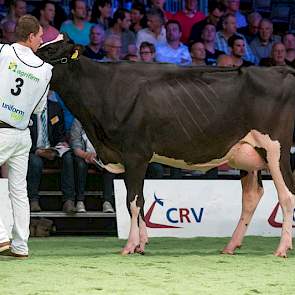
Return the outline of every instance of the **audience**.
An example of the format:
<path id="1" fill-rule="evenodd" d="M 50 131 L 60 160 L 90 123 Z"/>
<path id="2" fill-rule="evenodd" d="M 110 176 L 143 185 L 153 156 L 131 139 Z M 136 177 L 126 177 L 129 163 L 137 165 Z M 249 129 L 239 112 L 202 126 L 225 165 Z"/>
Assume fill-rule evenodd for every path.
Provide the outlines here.
<path id="1" fill-rule="evenodd" d="M 223 28 L 222 30 L 217 32 L 216 37 L 215 48 L 227 54 L 231 53 L 230 52 L 228 45 L 228 40 L 231 36 L 236 35 L 243 37 L 243 38 L 245 42 L 245 52 L 244 59 L 248 61 L 256 64 L 257 62 L 257 58 L 256 58 L 246 40 L 241 34 L 237 33 L 236 18 L 233 14 L 226 14 L 223 21 Z"/>
<path id="2" fill-rule="evenodd" d="M 230 64 L 235 67 L 239 67 L 244 66 L 242 67 L 254 65 L 250 62 L 243 59 L 243 58 L 245 54 L 245 40 L 243 37 L 236 35 L 232 35 L 228 40 L 228 45 L 231 51 L 231 52 L 228 56 L 224 55 L 220 56 L 218 59 L 218 65 L 223 65 L 229 63 L 229 60 L 231 60 Z M 224 59 L 225 61 L 222 60 Z"/>
<path id="3" fill-rule="evenodd" d="M 259 24 L 259 27 L 258 36 L 256 36 L 250 44 L 250 48 L 251 47 L 253 52 L 260 62 L 260 59 L 270 57 L 271 52 L 273 44 L 280 41 L 280 40 L 279 36 L 277 36 L 273 35 L 273 23 L 268 19 L 262 19 Z"/>
<path id="4" fill-rule="evenodd" d="M 145 5 L 139 2 L 135 2 L 132 4 L 131 13 L 131 23 L 130 30 L 136 33 L 140 30 L 145 28 L 147 27 L 146 12 Z"/>
<path id="5" fill-rule="evenodd" d="M 102 60 L 105 55 L 105 50 L 104 52 L 103 47 L 105 36 L 105 32 L 101 25 L 96 24 L 98 25 L 93 25 L 90 30 L 90 42 L 85 48 L 83 55 L 91 59 L 98 60 Z"/>
<path id="6" fill-rule="evenodd" d="M 73 0 L 72 3 L 72 7 L 71 11 L 73 19 L 72 20 L 68 20 L 63 23 L 60 29 L 60 32 L 65 33 L 67 33 L 69 37 L 73 40 L 74 43 L 83 45 L 87 45 L 89 42 L 89 36 L 91 25 L 92 24 L 87 21 L 85 21 L 87 11 L 86 8 L 86 3 L 82 0 Z"/>
<path id="7" fill-rule="evenodd" d="M 263 66 L 283 66 L 287 64 L 286 58 L 287 54 L 286 48 L 284 44 L 280 42 L 276 42 L 278 43 L 274 43 L 272 47 L 270 58 L 264 58 L 260 60 L 260 65 Z"/>
<path id="8" fill-rule="evenodd" d="M 206 54 L 205 45 L 201 42 L 194 42 L 190 47 L 190 52 L 192 60 L 192 64 L 194 65 L 201 66 L 206 66 Z"/>
<path id="9" fill-rule="evenodd" d="M 30 207 L 32 212 L 37 212 L 41 211 L 39 200 L 39 189 L 42 176 L 42 170 L 45 162 L 47 164 L 54 161 L 58 164 L 61 170 L 61 190 L 63 194 L 62 200 L 63 202 L 63 211 L 67 213 L 75 213 L 75 207 L 74 205 L 75 195 L 73 159 L 71 151 L 65 137 L 64 119 L 63 112 L 59 104 L 48 99 L 47 102 L 47 108 L 40 114 L 31 116 L 32 124 L 30 128 L 32 142 L 32 146 L 30 151 L 29 158 L 27 179 L 28 191 L 28 195 L 30 202 Z M 51 94 L 49 91 L 49 97 Z"/>
<path id="10" fill-rule="evenodd" d="M 224 52 L 219 50 L 215 48 L 216 34 L 216 28 L 213 24 L 207 23 L 204 28 L 202 32 L 201 38 L 204 46 L 205 46 L 206 60 L 206 64 L 209 65 L 216 65 L 217 63 L 217 58 L 222 54 L 224 54 Z"/>
<path id="11" fill-rule="evenodd" d="M 196 41 L 200 41 L 202 32 L 205 26 L 205 25 L 210 24 L 214 25 L 216 27 L 216 31 L 220 29 L 221 29 L 221 19 L 223 16 L 226 9 L 225 5 L 220 2 L 213 2 L 213 4 L 209 5 L 209 13 L 207 17 L 201 21 L 193 25 L 189 39 L 190 42 Z"/>
<path id="12" fill-rule="evenodd" d="M 152 43 L 146 42 L 142 42 L 140 45 L 139 53 L 140 59 L 141 61 L 146 62 L 154 62 L 155 60 L 155 47 Z"/>
<path id="13" fill-rule="evenodd" d="M 156 46 L 156 55 L 155 59 L 159 62 L 165 62 L 178 64 L 183 65 L 187 65 L 191 63 L 191 57 L 188 48 L 183 44 L 180 41 L 182 33 L 182 29 L 180 23 L 176 20 L 169 20 L 166 25 L 166 33 L 167 43 Z"/>
<path id="14" fill-rule="evenodd" d="M 138 31 L 136 41 L 136 46 L 138 50 L 139 48 L 141 43 L 143 42 L 147 42 L 151 43 L 155 45 L 166 43 L 166 35 L 165 22 L 164 15 L 161 9 L 157 8 L 152 8 L 147 14 L 147 23 L 148 27 Z"/>
<path id="15" fill-rule="evenodd" d="M 294 65 L 295 57 L 295 37 L 293 33 L 288 32 L 286 33 L 285 33 L 282 39 L 283 44 L 285 45 L 286 51 L 286 59 L 287 63 L 291 65 L 291 64 Z"/>
<path id="16" fill-rule="evenodd" d="M 40 15 L 39 16 L 39 21 L 43 29 L 43 34 L 42 39 L 44 43 L 54 40 L 59 34 L 59 32 L 56 28 L 51 25 L 53 23 L 55 15 L 55 3 L 51 1 L 46 0 L 41 3 L 41 5 L 39 11 Z"/>
<path id="17" fill-rule="evenodd" d="M 121 48 L 121 58 L 123 58 L 126 54 L 131 53 L 132 53 L 136 54 L 135 39 L 135 35 L 131 30 L 130 32 L 129 28 L 131 24 L 131 19 L 129 10 L 121 8 L 120 8 L 115 11 L 115 12 L 113 16 L 112 24 L 111 28 L 107 29 L 106 35 L 116 34 L 117 35 L 121 38 L 122 47 Z"/>
<path id="18" fill-rule="evenodd" d="M 2 24 L 2 38 L 0 39 L 0 43 L 5 44 L 10 44 L 14 43 L 16 38 L 15 33 L 15 28 L 16 24 L 14 21 L 8 20 Z"/>
<path id="19" fill-rule="evenodd" d="M 85 190 L 87 177 L 88 167 L 90 165 L 94 166 L 97 160 L 97 156 L 94 148 L 87 136 L 80 122 L 76 119 L 75 119 L 71 129 L 71 146 L 74 152 L 75 174 L 77 199 L 76 212 L 81 213 L 86 212 L 85 203 L 84 205 L 85 197 Z M 103 197 L 104 201 L 103 206 L 103 213 L 114 213 L 114 211 L 112 203 L 114 203 L 113 194 L 113 179 L 115 178 L 115 174 L 110 173 L 104 169 L 103 174 L 103 178 L 104 190 Z"/>
<path id="20" fill-rule="evenodd" d="M 92 8 L 91 20 L 90 18 L 91 23 L 94 23 L 99 24 L 106 30 L 110 27 L 112 10 L 112 1 L 110 0 L 95 0 L 95 1 Z"/>
<path id="21" fill-rule="evenodd" d="M 16 23 L 19 18 L 27 13 L 27 5 L 25 0 L 13 0 L 9 2 L 8 12 L 7 16 L 2 19 L 1 24 L 2 24 L 7 21 L 12 21 Z"/>
<path id="22" fill-rule="evenodd" d="M 247 27 L 247 22 L 246 18 L 240 11 L 240 0 L 226 0 L 225 3 L 225 4 L 227 8 L 226 13 L 228 13 L 233 14 L 236 18 L 237 28 Z"/>
<path id="23" fill-rule="evenodd" d="M 240 33 L 245 37 L 247 42 L 250 44 L 250 43 L 258 34 L 260 21 L 262 20 L 262 16 L 257 12 L 253 12 L 248 15 L 248 25 L 245 27 L 239 28 L 238 31 Z"/>
<path id="24" fill-rule="evenodd" d="M 205 15 L 197 9 L 198 4 L 198 0 L 185 0 L 185 5 L 183 10 L 176 13 L 173 19 L 177 20 L 181 25 L 182 29 L 182 33 L 181 42 L 186 43 L 184 44 L 188 43 L 190 35 L 192 28 L 193 25 L 205 19 Z"/>
<path id="25" fill-rule="evenodd" d="M 121 39 L 118 35 L 112 34 L 114 35 L 108 35 L 105 40 L 104 47 L 104 49 L 106 53 L 102 61 L 106 62 L 113 61 L 118 61 L 120 60 L 122 44 Z"/>
<path id="26" fill-rule="evenodd" d="M 166 0 L 151 0 L 151 9 L 156 8 L 156 9 L 160 9 L 161 10 L 163 14 L 165 24 L 168 20 L 169 20 L 173 18 L 175 16 L 170 12 L 165 10 L 165 4 Z"/>

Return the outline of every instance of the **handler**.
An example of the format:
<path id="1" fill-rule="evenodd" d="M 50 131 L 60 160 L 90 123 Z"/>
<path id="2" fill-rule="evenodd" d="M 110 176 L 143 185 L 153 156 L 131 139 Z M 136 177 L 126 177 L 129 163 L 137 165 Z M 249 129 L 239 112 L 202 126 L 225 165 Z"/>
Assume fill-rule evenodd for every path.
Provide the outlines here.
<path id="1" fill-rule="evenodd" d="M 8 166 L 8 180 L 9 196 L 11 201 L 14 221 L 12 236 L 12 242 L 10 242 L 9 237 L 2 220 L 3 216 L 0 216 L 0 253 L 4 254 L 8 252 L 11 256 L 19 258 L 28 258 L 28 244 L 30 215 L 26 178 L 28 162 L 28 157 L 31 145 L 30 133 L 28 128 L 30 117 L 32 113 L 41 113 L 46 104 L 51 74 L 52 66 L 44 62 L 34 54 L 42 43 L 43 30 L 36 18 L 30 15 L 24 15 L 18 21 L 15 29 L 16 33 L 17 42 L 11 45 L 6 45 L 0 44 L 0 134 L 1 141 L 0 146 L 0 166 L 6 162 Z"/>

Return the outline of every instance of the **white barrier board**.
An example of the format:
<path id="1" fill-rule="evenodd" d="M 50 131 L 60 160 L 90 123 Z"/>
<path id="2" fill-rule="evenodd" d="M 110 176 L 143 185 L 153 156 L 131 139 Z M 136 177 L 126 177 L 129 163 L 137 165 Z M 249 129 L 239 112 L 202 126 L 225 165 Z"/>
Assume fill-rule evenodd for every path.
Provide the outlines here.
<path id="1" fill-rule="evenodd" d="M 195 237 L 199 236 L 218 237 L 231 236 L 238 222 L 241 211 L 241 182 L 238 180 L 146 180 L 144 185 L 145 207 L 145 218 L 147 225 L 149 237 Z M 281 210 L 278 206 L 277 194 L 272 181 L 263 181 L 264 193 L 247 232 L 247 235 L 280 236 L 282 217 Z M 127 239 L 130 227 L 130 220 L 126 205 L 126 189 L 123 180 L 114 180 L 117 222 L 118 232 L 118 238 Z"/>
<path id="2" fill-rule="evenodd" d="M 8 180 L 4 178 L 0 178 L 0 217 L 10 237 L 11 237 L 11 235 L 13 224 L 13 219 L 12 214 L 11 203 L 8 194 Z"/>

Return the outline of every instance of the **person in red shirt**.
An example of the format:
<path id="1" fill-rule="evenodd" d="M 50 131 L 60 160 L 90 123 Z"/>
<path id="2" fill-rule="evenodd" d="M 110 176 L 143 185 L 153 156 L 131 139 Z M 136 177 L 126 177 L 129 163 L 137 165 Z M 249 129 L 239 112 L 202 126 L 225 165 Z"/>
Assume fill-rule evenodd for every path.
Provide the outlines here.
<path id="1" fill-rule="evenodd" d="M 192 26 L 196 23 L 205 19 L 205 15 L 201 12 L 197 10 L 198 2 L 197 0 L 185 0 L 185 6 L 184 10 L 180 11 L 175 14 L 174 19 L 178 21 L 181 24 L 182 28 L 182 35 L 181 42 L 186 43 L 188 43 L 191 30 Z"/>

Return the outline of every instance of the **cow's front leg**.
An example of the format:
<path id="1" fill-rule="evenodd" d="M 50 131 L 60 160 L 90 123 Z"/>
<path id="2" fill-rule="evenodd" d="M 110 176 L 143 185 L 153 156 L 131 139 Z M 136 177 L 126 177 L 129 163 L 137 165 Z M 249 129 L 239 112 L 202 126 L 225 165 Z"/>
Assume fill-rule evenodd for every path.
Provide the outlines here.
<path id="1" fill-rule="evenodd" d="M 130 230 L 127 243 L 123 249 L 121 253 L 123 255 L 132 254 L 136 252 L 143 253 L 144 249 L 144 244 L 142 239 L 144 235 L 140 231 L 140 226 L 142 229 L 142 223 L 144 219 L 143 212 L 144 203 L 143 190 L 144 178 L 148 163 L 148 161 L 144 161 L 141 159 L 129 159 L 129 161 L 125 163 L 125 167 L 126 171 L 125 176 L 125 183 L 127 190 L 127 206 L 131 219 Z"/>
<path id="2" fill-rule="evenodd" d="M 235 249 L 241 247 L 243 239 L 251 220 L 257 206 L 263 194 L 263 190 L 262 183 L 260 179 L 258 179 L 258 175 L 260 172 L 254 171 L 249 173 L 243 172 L 241 180 L 242 186 L 242 210 L 240 218 L 237 226 L 228 245 L 223 249 L 222 254 L 234 254 Z"/>
<path id="3" fill-rule="evenodd" d="M 145 220 L 144 222 L 143 214 L 140 214 L 139 219 L 139 236 L 140 242 L 137 248 L 136 247 L 136 252 L 140 254 L 144 254 L 145 249 L 145 245 L 148 244 L 148 235 Z"/>

